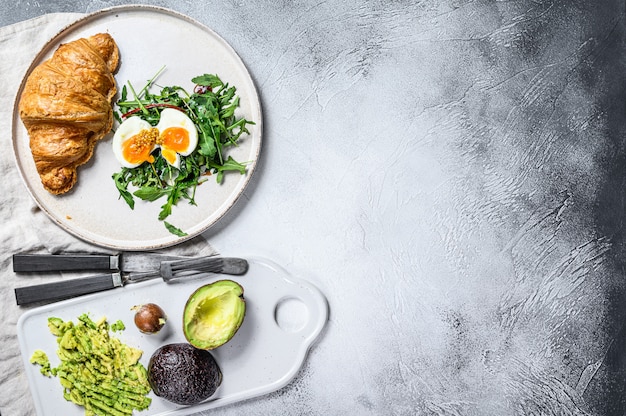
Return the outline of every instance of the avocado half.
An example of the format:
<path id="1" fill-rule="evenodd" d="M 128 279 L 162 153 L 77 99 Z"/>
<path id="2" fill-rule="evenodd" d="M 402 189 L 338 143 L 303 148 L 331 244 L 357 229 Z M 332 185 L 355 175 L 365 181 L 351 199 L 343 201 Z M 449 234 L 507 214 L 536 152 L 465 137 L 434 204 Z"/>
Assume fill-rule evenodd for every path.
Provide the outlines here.
<path id="1" fill-rule="evenodd" d="M 239 329 L 244 319 L 246 308 L 245 300 L 243 295 L 244 289 L 240 284 L 231 280 L 221 280 L 200 287 L 190 296 L 185 306 L 183 314 L 183 332 L 188 342 L 195 347 L 200 349 L 209 350 L 219 347 L 229 341 Z"/>
<path id="2" fill-rule="evenodd" d="M 156 350 L 150 359 L 148 367 L 148 381 L 156 395 L 176 404 L 189 405 L 200 403 L 213 395 L 222 381 L 222 373 L 216 361 L 209 351 L 198 349 L 187 343 L 176 343 L 165 345 Z"/>

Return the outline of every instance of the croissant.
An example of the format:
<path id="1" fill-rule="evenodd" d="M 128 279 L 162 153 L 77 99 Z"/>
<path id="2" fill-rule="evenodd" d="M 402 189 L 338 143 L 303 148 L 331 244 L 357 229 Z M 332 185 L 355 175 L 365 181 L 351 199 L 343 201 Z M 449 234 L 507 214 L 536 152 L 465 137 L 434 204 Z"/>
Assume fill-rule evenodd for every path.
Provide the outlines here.
<path id="1" fill-rule="evenodd" d="M 30 147 L 36 168 L 44 188 L 52 194 L 63 194 L 70 190 L 77 182 L 77 167 L 91 160 L 96 142 L 101 139 L 111 130 L 113 123 L 113 113 L 111 101 L 117 91 L 113 74 L 119 64 L 119 50 L 114 40 L 109 34 L 101 33 L 87 38 L 83 38 L 60 45 L 51 58 L 34 68 L 26 80 L 19 100 L 19 115 L 28 133 Z"/>

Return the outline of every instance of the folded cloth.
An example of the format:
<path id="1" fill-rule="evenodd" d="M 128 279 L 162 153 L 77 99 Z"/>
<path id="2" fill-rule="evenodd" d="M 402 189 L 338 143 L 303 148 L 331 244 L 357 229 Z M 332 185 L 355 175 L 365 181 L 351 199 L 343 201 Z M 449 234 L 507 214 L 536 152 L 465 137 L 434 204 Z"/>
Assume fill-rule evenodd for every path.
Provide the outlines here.
<path id="1" fill-rule="evenodd" d="M 45 15 L 37 18 L 0 28 L 0 126 L 4 139 L 0 141 L 0 194 L 2 198 L 0 205 L 0 216 L 4 218 L 0 233 L 0 309 L 3 322 L 0 326 L 0 392 L 0 415 L 34 415 L 34 407 L 27 381 L 17 339 L 17 323 L 19 316 L 28 308 L 16 306 L 14 287 L 49 282 L 61 278 L 61 275 L 29 276 L 26 282 L 12 271 L 11 256 L 18 251 L 41 252 L 69 252 L 73 251 L 102 252 L 106 251 L 77 239 L 54 224 L 32 201 L 17 171 L 13 156 L 11 138 L 13 108 L 18 88 L 25 73 L 35 56 L 48 40 L 56 35 L 61 29 L 82 16 L 74 13 L 59 13 Z M 183 244 L 163 251 L 171 253 L 193 255 L 208 255 L 216 253 L 203 237 L 197 237 Z"/>

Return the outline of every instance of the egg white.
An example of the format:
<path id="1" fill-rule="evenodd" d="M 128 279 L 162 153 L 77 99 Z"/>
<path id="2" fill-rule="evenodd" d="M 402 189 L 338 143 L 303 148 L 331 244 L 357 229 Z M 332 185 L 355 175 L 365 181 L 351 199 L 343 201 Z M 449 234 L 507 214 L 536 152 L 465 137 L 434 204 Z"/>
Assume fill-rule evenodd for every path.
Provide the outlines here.
<path id="1" fill-rule="evenodd" d="M 132 163 L 126 160 L 123 155 L 123 143 L 143 130 L 150 129 L 152 126 L 146 121 L 136 116 L 134 116 L 127 119 L 117 128 L 113 137 L 112 146 L 114 154 L 116 158 L 123 167 L 132 168 L 139 166 L 142 163 Z"/>
<path id="2" fill-rule="evenodd" d="M 184 129 L 188 132 L 189 142 L 187 148 L 175 153 L 175 160 L 173 163 L 167 162 L 178 169 L 180 165 L 180 155 L 187 156 L 194 151 L 198 143 L 198 135 L 196 126 L 190 118 L 184 113 L 178 110 L 170 108 L 166 108 L 161 113 L 159 122 L 156 127 L 159 131 L 161 133 L 170 127 L 180 127 Z M 162 148 L 164 146 L 158 146 Z"/>

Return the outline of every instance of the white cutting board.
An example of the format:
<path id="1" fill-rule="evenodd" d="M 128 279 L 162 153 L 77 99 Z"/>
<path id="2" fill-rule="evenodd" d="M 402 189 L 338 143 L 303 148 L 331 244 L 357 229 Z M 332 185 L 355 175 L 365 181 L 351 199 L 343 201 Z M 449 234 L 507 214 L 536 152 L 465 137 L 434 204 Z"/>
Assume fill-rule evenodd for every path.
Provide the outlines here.
<path id="1" fill-rule="evenodd" d="M 18 336 L 25 369 L 38 415 L 83 415 L 85 409 L 63 399 L 61 386 L 57 377 L 47 378 L 39 372 L 40 367 L 29 363 L 32 354 L 37 348 L 47 352 L 53 368 L 60 363 L 56 354 L 56 338 L 48 331 L 47 317 L 54 316 L 75 322 L 82 313 L 89 313 L 94 320 L 105 315 L 111 324 L 119 319 L 127 326 L 125 331 L 111 333 L 123 342 L 145 351 L 140 361 L 147 367 L 151 355 L 160 345 L 185 341 L 182 329 L 182 315 L 185 302 L 198 287 L 216 280 L 231 279 L 243 285 L 247 308 L 244 322 L 234 337 L 226 344 L 212 351 L 223 373 L 223 383 L 208 401 L 192 406 L 180 406 L 166 401 L 150 393 L 153 403 L 142 415 L 184 415 L 229 404 L 269 393 L 287 385 L 295 376 L 301 367 L 312 344 L 321 332 L 328 319 L 328 306 L 325 296 L 311 283 L 292 276 L 284 269 L 267 259 L 247 256 L 250 266 L 249 271 L 243 276 L 212 275 L 207 277 L 167 284 L 160 279 L 136 284 L 35 308 L 24 313 L 17 322 Z M 134 327 L 132 306 L 149 302 L 158 303 L 168 315 L 168 322 L 162 331 L 155 335 L 142 334 Z"/>

